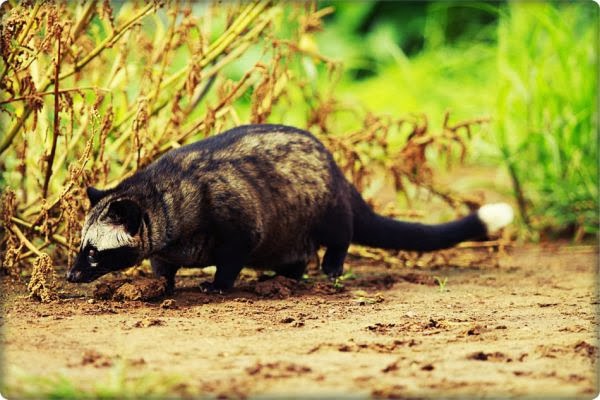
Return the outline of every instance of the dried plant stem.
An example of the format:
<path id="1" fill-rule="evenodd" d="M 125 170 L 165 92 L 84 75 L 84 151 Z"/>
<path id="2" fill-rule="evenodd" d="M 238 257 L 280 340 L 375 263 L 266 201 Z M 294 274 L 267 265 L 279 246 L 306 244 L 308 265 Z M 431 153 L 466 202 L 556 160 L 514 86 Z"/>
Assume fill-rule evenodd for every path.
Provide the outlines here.
<path id="1" fill-rule="evenodd" d="M 37 232 L 41 232 L 41 229 L 38 227 L 34 227 L 33 224 L 17 217 L 11 217 L 11 221 L 26 228 L 32 229 Z M 64 236 L 57 234 L 52 234 L 50 237 L 57 243 L 67 247 L 68 248 L 73 249 L 69 245 L 67 240 Z M 16 225 L 13 225 L 11 227 L 15 229 Z"/>
<path id="2" fill-rule="evenodd" d="M 59 87 L 59 80 L 61 57 L 61 38 L 62 30 L 60 27 L 57 31 L 57 53 L 55 65 L 54 94 L 54 121 L 52 143 L 51 151 L 47 161 L 47 167 L 43 187 L 43 199 L 47 198 L 49 182 L 52 174 L 52 168 L 56 152 L 57 141 L 60 134 L 60 119 L 59 114 L 60 110 Z"/>
<path id="3" fill-rule="evenodd" d="M 9 147 L 17 133 L 20 131 L 24 123 L 27 119 L 33 110 L 33 107 L 25 107 L 23 114 L 19 117 L 17 117 L 17 120 L 5 136 L 3 141 L 0 145 L 0 155 L 9 148 Z"/>
<path id="4" fill-rule="evenodd" d="M 73 154 L 72 152 L 87 129 L 89 122 L 88 114 L 84 114 L 82 119 L 81 124 L 77 131 L 73 136 L 70 141 L 68 145 L 67 150 L 60 155 L 56 162 L 57 169 L 60 169 L 64 164 L 66 160 L 68 155 Z M 21 215 L 26 217 L 40 212 L 41 208 L 40 206 L 35 206 L 35 204 L 40 202 L 40 196 L 38 195 L 30 199 L 28 203 L 19 206 L 19 210 L 23 212 Z M 53 202 L 53 204 L 57 203 L 58 202 Z"/>
<path id="5" fill-rule="evenodd" d="M 436 187 L 431 183 L 420 181 L 413 181 L 413 183 L 426 189 L 446 202 L 451 208 L 455 209 L 463 202 L 461 198 L 451 191 L 442 189 L 443 188 Z"/>
<path id="6" fill-rule="evenodd" d="M 249 2 L 246 6 L 238 15 L 235 21 L 239 21 L 241 19 L 246 17 L 248 13 L 252 10 L 256 3 L 256 1 L 252 1 L 254 2 Z M 223 40 L 224 40 L 229 29 L 237 23 L 233 22 L 226 30 L 223 34 L 218 37 L 210 46 L 211 48 L 220 45 Z"/>
<path id="7" fill-rule="evenodd" d="M 313 50 L 307 48 L 303 48 L 289 40 L 278 40 L 275 42 L 279 45 L 284 45 L 299 53 L 301 53 L 313 58 L 313 59 L 318 60 L 330 65 L 339 64 L 339 62 L 327 57 L 320 54 Z"/>
<path id="8" fill-rule="evenodd" d="M 71 70 L 60 75 L 60 79 L 66 78 L 76 73 L 84 67 L 106 49 L 109 48 L 125 34 L 131 27 L 150 12 L 154 6 L 154 3 L 150 2 L 128 21 L 113 31 L 112 34 L 103 41 L 84 58 L 75 64 Z"/>
<path id="9" fill-rule="evenodd" d="M 161 51 L 162 57 L 159 74 L 156 82 L 156 86 L 151 96 L 150 107 L 152 107 L 158 98 L 161 90 L 161 82 L 165 74 L 168 62 L 168 55 L 171 49 L 175 33 L 175 25 L 177 20 L 177 16 L 179 12 L 179 2 L 177 1 L 173 12 L 167 33 L 167 39 L 163 46 Z"/>
<path id="10" fill-rule="evenodd" d="M 262 13 L 269 3 L 268 1 L 261 1 L 253 4 L 254 8 L 247 15 L 237 19 L 223 35 L 223 40 L 221 41 L 217 40 L 209 49 L 208 53 L 206 54 L 201 62 L 202 67 L 206 66 L 222 53 L 232 42 L 236 40 L 246 28 L 256 17 Z"/>
<path id="11" fill-rule="evenodd" d="M 71 34 L 71 38 L 74 42 L 78 37 L 79 35 L 85 27 L 89 22 L 97 4 L 97 0 L 90 0 L 87 4 L 82 14 L 82 16 L 77 22 Z"/>
<path id="12" fill-rule="evenodd" d="M 253 71 L 250 71 L 244 75 L 237 84 L 231 91 L 228 96 L 222 99 L 221 102 L 211 111 L 215 112 L 217 118 L 219 118 L 227 113 L 225 106 L 231 102 L 232 100 L 242 88 L 247 88 L 247 84 L 250 77 Z M 203 127 L 205 123 L 205 120 L 202 120 L 183 133 L 177 136 L 175 140 L 173 140 L 166 144 L 161 147 L 160 151 L 162 152 L 166 151 L 170 148 L 178 146 L 173 146 L 173 143 L 178 143 L 186 137 L 192 134 Z"/>
<path id="13" fill-rule="evenodd" d="M 0 106 L 2 105 L 19 101 L 24 101 L 32 98 L 38 96 L 42 96 L 53 95 L 57 92 L 53 90 L 51 91 L 39 92 L 34 95 L 30 95 L 12 98 L 8 100 L 2 101 L 0 102 Z M 107 88 L 96 87 L 88 86 L 80 87 L 64 89 L 60 89 L 58 92 L 60 94 L 72 92 L 77 92 L 85 90 L 92 90 L 97 91 L 95 90 L 106 92 L 110 92 L 111 90 Z"/>
<path id="14" fill-rule="evenodd" d="M 223 35 L 224 39 L 219 38 L 212 44 L 207 52 L 202 59 L 198 61 L 199 65 L 203 68 L 207 66 L 229 47 L 248 26 L 267 6 L 269 2 L 259 2 L 252 5 L 253 9 L 246 15 L 243 13 L 237 18 Z M 250 40 L 256 37 L 264 28 L 272 17 L 274 13 L 268 13 L 260 24 L 255 27 L 246 34 L 242 39 Z M 163 90 L 183 77 L 190 67 L 185 67 L 180 70 L 169 77 L 160 85 L 159 90 Z M 136 109 L 131 109 L 121 120 L 112 126 L 111 133 L 118 132 L 121 127 L 136 114 Z M 116 151 L 126 142 L 131 134 L 131 129 L 128 132 L 121 134 L 115 142 L 111 145 L 110 152 Z M 155 115 L 158 111 L 166 106 L 171 99 L 166 99 L 153 107 L 149 115 Z M 237 36 L 233 36 L 230 31 L 237 32 Z M 214 69 L 215 73 L 219 70 Z M 230 61 L 234 58 L 228 60 Z"/>
<path id="15" fill-rule="evenodd" d="M 68 154 L 72 154 L 72 151 L 79 142 L 81 138 L 86 131 L 89 123 L 89 119 L 86 114 L 83 118 L 81 124 L 77 131 L 72 137 L 69 144 L 67 150 L 60 157 L 57 162 L 59 169 L 63 165 L 66 160 Z"/>
<path id="16" fill-rule="evenodd" d="M 477 242 L 470 241 L 466 242 L 459 243 L 455 248 L 462 248 L 466 249 L 471 248 L 483 248 L 504 247 L 508 247 L 512 245 L 512 242 L 502 239 L 492 240 Z"/>
<path id="17" fill-rule="evenodd" d="M 114 30 L 111 35 L 102 42 L 83 59 L 74 65 L 72 69 L 68 72 L 61 74 L 58 79 L 61 80 L 70 76 L 76 73 L 105 50 L 110 47 L 130 29 L 133 25 L 150 12 L 154 5 L 153 3 L 149 3 L 130 19 L 120 27 Z M 21 115 L 5 136 L 3 141 L 0 145 L 0 155 L 9 148 L 18 131 L 19 132 L 33 110 L 32 106 L 26 106 Z M 40 86 L 40 91 L 45 92 L 53 81 L 47 77 Z"/>
<path id="18" fill-rule="evenodd" d="M 480 125 L 490 123 L 491 119 L 488 117 L 483 117 L 462 121 L 452 126 L 449 125 L 449 113 L 450 112 L 446 111 L 445 115 L 443 128 L 455 132 L 460 129 L 463 128 L 470 130 L 471 126 L 476 125 Z"/>
<path id="19" fill-rule="evenodd" d="M 183 111 L 182 115 L 186 118 L 205 97 L 209 92 L 216 79 L 217 75 L 225 66 L 241 56 L 250 46 L 252 44 L 252 40 L 264 29 L 267 19 L 263 23 L 258 25 L 246 35 L 244 42 L 236 47 L 229 53 L 228 53 L 203 74 L 204 79 L 208 81 L 202 86 L 198 87 L 191 97 L 187 106 Z M 152 111 L 151 116 L 155 115 L 161 109 L 168 104 L 171 99 L 165 99 L 161 104 Z M 169 125 L 171 122 L 170 120 L 167 126 L 155 140 L 159 143 L 167 132 Z"/>
<path id="20" fill-rule="evenodd" d="M 187 116 L 191 113 L 202 100 L 206 97 L 214 83 L 217 76 L 216 71 L 212 74 L 208 73 L 207 75 L 208 79 L 204 85 L 201 88 L 200 86 L 192 96 L 188 105 L 184 111 L 184 115 Z"/>
<path id="21" fill-rule="evenodd" d="M 41 256 L 41 251 L 34 246 L 25 236 L 21 230 L 15 225 L 12 225 L 9 229 L 10 231 L 16 235 L 19 239 L 27 248 L 38 256 Z"/>
<path id="22" fill-rule="evenodd" d="M 62 199 L 72 188 L 76 180 L 80 177 L 89 158 L 92 148 L 94 134 L 92 134 L 89 139 L 82 155 L 78 161 L 78 166 L 73 172 L 72 170 L 71 178 L 63 187 L 62 191 L 52 203 L 48 206 L 44 206 L 46 213 L 50 211 L 60 203 Z M 36 210 L 39 214 L 37 218 L 31 225 L 37 229 L 38 225 L 42 220 L 45 213 L 40 212 L 42 208 Z"/>
<path id="23" fill-rule="evenodd" d="M 17 40 L 18 47 L 22 46 L 24 41 L 28 34 L 40 8 L 43 1 L 36 1 L 32 10 L 29 16 L 25 27 L 20 35 Z M 7 61 L 5 67 L 0 75 L 0 81 L 2 81 L 8 72 L 11 64 L 14 57 L 17 53 L 15 52 L 11 52 Z"/>
<path id="24" fill-rule="evenodd" d="M 35 252 L 30 250 L 26 252 L 19 255 L 18 258 L 20 260 L 26 259 L 34 255 L 40 255 Z M 44 243 L 37 248 L 37 249 L 40 253 L 42 251 L 50 245 L 49 241 L 48 243 Z"/>

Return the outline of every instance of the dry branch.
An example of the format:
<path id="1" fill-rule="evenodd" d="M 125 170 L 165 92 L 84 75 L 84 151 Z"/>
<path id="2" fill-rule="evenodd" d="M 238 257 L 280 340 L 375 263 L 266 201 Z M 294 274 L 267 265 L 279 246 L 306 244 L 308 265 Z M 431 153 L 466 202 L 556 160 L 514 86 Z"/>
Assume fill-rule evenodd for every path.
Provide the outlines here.
<path id="1" fill-rule="evenodd" d="M 11 219 L 14 223 L 41 233 L 42 229 L 39 227 L 34 227 L 34 224 L 21 219 L 16 217 L 12 217 Z M 68 247 L 68 243 L 65 237 L 61 235 L 57 234 L 52 234 L 51 239 L 58 244 Z M 15 227 L 15 225 L 11 226 Z"/>
<path id="2" fill-rule="evenodd" d="M 9 228 L 30 251 L 39 256 L 41 256 L 41 254 L 40 250 L 33 245 L 26 237 L 23 233 L 16 225 L 13 225 Z"/>
<path id="3" fill-rule="evenodd" d="M 56 30 L 57 42 L 57 50 L 55 66 L 54 91 L 54 121 L 52 143 L 51 151 L 47 159 L 47 167 L 42 192 L 42 196 L 45 200 L 47 198 L 49 182 L 52 174 L 52 169 L 56 152 L 57 141 L 60 134 L 60 119 L 59 114 L 60 110 L 59 87 L 59 79 L 61 60 L 61 40 L 62 28 L 60 27 Z"/>
<path id="4" fill-rule="evenodd" d="M 35 97 L 41 97 L 50 95 L 54 95 L 58 92 L 60 94 L 68 93 L 73 92 L 79 92 L 87 90 L 110 92 L 110 89 L 106 88 L 86 86 L 82 86 L 80 87 L 63 89 L 57 90 L 59 91 L 54 90 L 42 92 L 35 93 L 35 95 L 28 95 L 19 97 L 15 97 L 4 101 L 0 101 L 0 106 L 11 103 L 16 102 L 22 101 L 26 101 L 30 100 Z"/>

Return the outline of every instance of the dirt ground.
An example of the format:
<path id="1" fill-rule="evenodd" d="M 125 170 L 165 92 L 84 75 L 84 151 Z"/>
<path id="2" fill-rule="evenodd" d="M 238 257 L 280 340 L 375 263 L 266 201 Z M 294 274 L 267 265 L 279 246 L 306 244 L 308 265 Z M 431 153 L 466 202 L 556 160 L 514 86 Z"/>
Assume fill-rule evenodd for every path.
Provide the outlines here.
<path id="1" fill-rule="evenodd" d="M 93 285 L 64 285 L 61 300 L 46 305 L 25 298 L 24 284 L 2 278 L 2 332 L 4 396 L 10 399 L 29 391 L 24 385 L 38 377 L 66 379 L 82 390 L 93 390 L 124 370 L 124 381 L 140 382 L 142 377 L 171 377 L 179 383 L 166 390 L 172 395 L 201 394 L 211 397 L 299 396 L 326 397 L 381 398 L 549 396 L 593 398 L 598 391 L 598 295 L 596 285 L 598 274 L 597 247 L 563 247 L 546 245 L 511 249 L 498 266 L 427 268 L 388 268 L 360 260 L 349 261 L 356 278 L 345 280 L 340 288 L 319 277 L 299 285 L 280 279 L 258 283 L 252 273 L 246 276 L 229 295 L 200 293 L 198 283 L 210 278 L 196 270 L 178 278 L 176 293 L 165 301 L 137 301 L 91 300 Z M 444 288 L 433 278 L 447 279 Z"/>

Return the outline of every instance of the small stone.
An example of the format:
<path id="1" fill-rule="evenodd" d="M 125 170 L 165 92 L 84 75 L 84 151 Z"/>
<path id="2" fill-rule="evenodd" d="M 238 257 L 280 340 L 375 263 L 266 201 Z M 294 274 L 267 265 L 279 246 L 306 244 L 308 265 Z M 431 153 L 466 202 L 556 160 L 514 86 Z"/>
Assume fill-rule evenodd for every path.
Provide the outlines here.
<path id="1" fill-rule="evenodd" d="M 87 302 L 87 303 L 91 304 L 95 304 L 95 299 L 91 298 L 92 299 L 88 299 Z"/>

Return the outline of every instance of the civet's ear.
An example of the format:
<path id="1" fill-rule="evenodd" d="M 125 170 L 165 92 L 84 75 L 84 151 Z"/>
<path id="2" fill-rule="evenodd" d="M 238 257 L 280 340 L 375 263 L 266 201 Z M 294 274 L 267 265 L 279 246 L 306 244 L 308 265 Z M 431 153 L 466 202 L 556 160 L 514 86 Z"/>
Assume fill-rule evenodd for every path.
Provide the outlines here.
<path id="1" fill-rule="evenodd" d="M 91 186 L 86 189 L 86 192 L 89 200 L 92 207 L 96 205 L 107 193 L 107 191 L 100 190 L 92 187 Z"/>
<path id="2" fill-rule="evenodd" d="M 110 203 L 106 217 L 112 224 L 123 225 L 128 233 L 133 236 L 138 233 L 141 224 L 142 216 L 142 210 L 138 203 L 129 199 L 120 199 Z"/>

